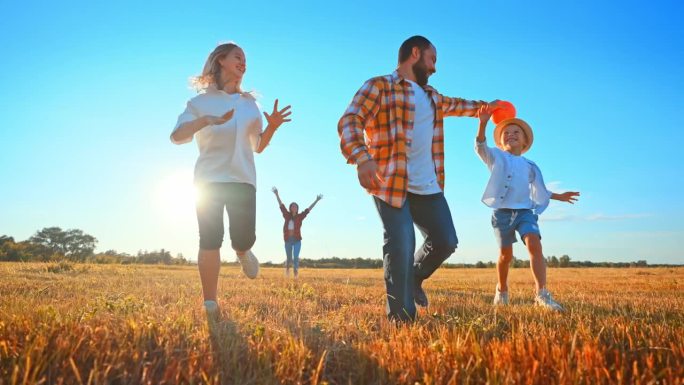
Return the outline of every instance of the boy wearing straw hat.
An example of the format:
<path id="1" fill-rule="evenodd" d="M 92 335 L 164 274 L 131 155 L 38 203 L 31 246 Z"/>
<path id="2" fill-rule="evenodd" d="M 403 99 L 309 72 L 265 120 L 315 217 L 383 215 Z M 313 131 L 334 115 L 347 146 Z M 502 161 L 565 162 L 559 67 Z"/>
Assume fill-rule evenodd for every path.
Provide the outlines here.
<path id="1" fill-rule="evenodd" d="M 493 305 L 507 305 L 509 301 L 507 281 L 509 266 L 513 256 L 512 246 L 517 240 L 515 234 L 516 230 L 527 248 L 530 256 L 530 265 L 535 281 L 536 289 L 535 304 L 556 311 L 563 311 L 563 307 L 553 299 L 546 287 L 546 263 L 542 252 L 541 237 L 537 221 L 539 216 L 547 207 L 551 198 L 573 204 L 577 199 L 579 192 L 553 193 L 547 190 L 540 170 L 536 164 L 522 156 L 533 144 L 533 133 L 531 128 L 525 121 L 515 118 L 506 119 L 496 125 L 493 135 L 496 147 L 487 147 L 485 132 L 488 121 L 492 114 L 492 109 L 486 104 L 479 109 L 480 122 L 475 147 L 476 152 L 490 170 L 491 175 L 482 198 L 483 203 L 494 209 L 492 217 L 492 224 L 500 249 L 500 254 L 497 264 L 498 280 Z"/>

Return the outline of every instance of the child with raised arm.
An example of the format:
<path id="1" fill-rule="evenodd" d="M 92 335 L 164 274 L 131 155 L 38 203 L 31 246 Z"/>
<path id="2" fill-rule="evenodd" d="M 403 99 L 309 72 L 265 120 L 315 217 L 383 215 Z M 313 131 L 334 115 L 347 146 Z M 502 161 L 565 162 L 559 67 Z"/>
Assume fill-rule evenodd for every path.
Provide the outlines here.
<path id="1" fill-rule="evenodd" d="M 533 144 L 533 135 L 531 127 L 523 120 L 515 118 L 503 120 L 495 126 L 493 137 L 496 147 L 487 147 L 485 129 L 493 110 L 486 104 L 479 109 L 480 122 L 475 147 L 476 152 L 490 170 L 491 175 L 482 198 L 484 204 L 494 209 L 491 221 L 500 249 L 500 255 L 497 263 L 498 283 L 493 301 L 494 305 L 507 305 L 509 301 L 507 281 L 509 266 L 513 256 L 512 246 L 517 240 L 515 234 L 516 230 L 526 246 L 530 256 L 530 265 L 535 281 L 536 291 L 535 304 L 556 311 L 564 311 L 563 307 L 553 299 L 546 287 L 546 263 L 542 252 L 541 237 L 537 221 L 539 216 L 547 207 L 551 198 L 573 204 L 577 199 L 579 192 L 567 192 L 560 194 L 549 192 L 544 183 L 540 169 L 534 162 L 522 156 Z"/>

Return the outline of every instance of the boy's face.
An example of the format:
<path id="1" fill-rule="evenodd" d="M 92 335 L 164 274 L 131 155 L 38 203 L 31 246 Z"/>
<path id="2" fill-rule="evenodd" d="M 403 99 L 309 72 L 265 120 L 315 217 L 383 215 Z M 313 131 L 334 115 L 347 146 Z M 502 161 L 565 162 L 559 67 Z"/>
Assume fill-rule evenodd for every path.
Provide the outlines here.
<path id="1" fill-rule="evenodd" d="M 519 152 L 527 146 L 527 141 L 525 133 L 521 127 L 515 124 L 510 124 L 503 129 L 501 136 L 502 136 L 501 141 L 505 150 L 509 152 Z"/>

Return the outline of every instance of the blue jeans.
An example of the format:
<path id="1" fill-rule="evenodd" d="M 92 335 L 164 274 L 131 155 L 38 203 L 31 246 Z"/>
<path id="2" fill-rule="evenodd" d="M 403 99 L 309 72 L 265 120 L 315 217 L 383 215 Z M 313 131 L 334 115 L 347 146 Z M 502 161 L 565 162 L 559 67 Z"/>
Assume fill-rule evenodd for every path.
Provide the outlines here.
<path id="1" fill-rule="evenodd" d="M 389 319 L 404 321 L 415 319 L 416 310 L 413 291 L 415 285 L 430 277 L 434 272 L 456 249 L 458 241 L 448 205 L 443 193 L 420 195 L 409 193 L 402 208 L 395 208 L 374 196 L 374 200 L 384 228 L 383 263 L 387 295 L 387 314 Z M 421 232 L 424 238 L 422 246 L 416 251 L 414 224 Z"/>
<path id="2" fill-rule="evenodd" d="M 287 258 L 286 263 L 286 269 L 289 269 L 290 265 L 293 264 L 293 270 L 295 274 L 298 272 L 299 260 L 299 255 L 301 247 L 301 240 L 298 240 L 294 237 L 290 237 L 285 243 L 285 249 Z"/>

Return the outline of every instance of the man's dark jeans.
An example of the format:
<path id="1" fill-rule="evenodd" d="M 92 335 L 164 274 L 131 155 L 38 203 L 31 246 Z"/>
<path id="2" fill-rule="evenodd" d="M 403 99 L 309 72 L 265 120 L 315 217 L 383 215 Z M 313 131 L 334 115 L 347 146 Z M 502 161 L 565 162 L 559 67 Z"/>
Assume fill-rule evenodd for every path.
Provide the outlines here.
<path id="1" fill-rule="evenodd" d="M 421 282 L 429 277 L 456 249 L 458 241 L 448 205 L 443 193 L 428 195 L 420 195 L 408 193 L 406 200 L 401 208 L 395 208 L 374 196 L 374 200 L 384 228 L 383 263 L 387 294 L 387 315 L 392 320 L 405 321 L 414 320 L 416 313 L 413 292 L 415 281 Z M 416 251 L 414 224 L 421 232 L 425 239 L 423 245 Z"/>

